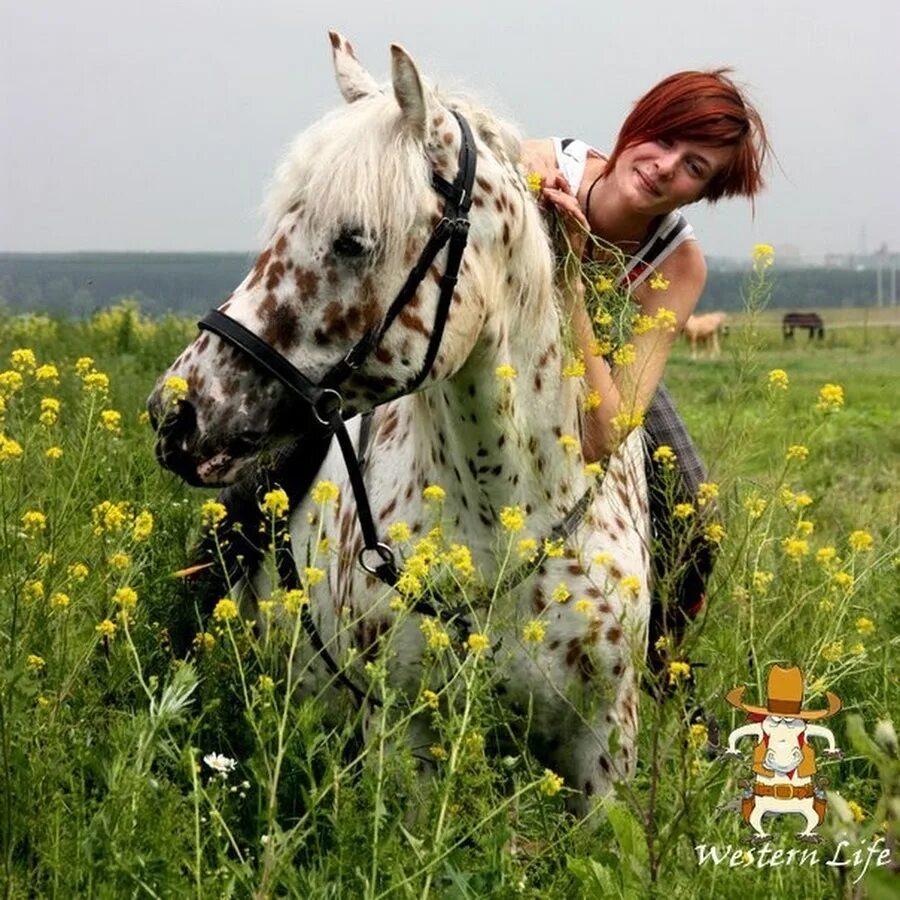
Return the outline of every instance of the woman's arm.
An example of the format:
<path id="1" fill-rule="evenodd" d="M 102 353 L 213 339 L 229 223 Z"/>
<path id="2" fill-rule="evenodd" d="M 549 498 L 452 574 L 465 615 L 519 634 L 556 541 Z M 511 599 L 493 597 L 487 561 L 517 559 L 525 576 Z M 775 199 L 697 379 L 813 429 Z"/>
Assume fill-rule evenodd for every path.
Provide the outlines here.
<path id="1" fill-rule="evenodd" d="M 594 333 L 582 302 L 573 303 L 572 321 L 575 335 L 586 361 L 586 377 L 589 387 L 600 394 L 601 404 L 585 414 L 582 441 L 584 458 L 589 462 L 609 456 L 623 436 L 613 423 L 615 417 L 624 414 L 630 422 L 647 408 L 662 377 L 673 344 L 700 297 L 706 280 L 706 263 L 696 241 L 686 241 L 656 270 L 669 285 L 665 290 L 653 289 L 647 281 L 634 292 L 634 298 L 643 314 L 652 317 L 661 309 L 671 310 L 675 316 L 675 328 L 654 328 L 632 338 L 635 354 L 635 360 L 628 365 L 611 369 L 604 358 L 592 356 L 589 348 Z"/>

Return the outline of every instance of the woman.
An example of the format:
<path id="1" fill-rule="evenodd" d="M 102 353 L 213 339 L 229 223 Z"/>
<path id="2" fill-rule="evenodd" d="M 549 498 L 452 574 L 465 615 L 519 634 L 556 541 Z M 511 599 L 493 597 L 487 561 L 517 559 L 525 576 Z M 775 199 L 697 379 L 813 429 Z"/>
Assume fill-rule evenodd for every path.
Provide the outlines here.
<path id="1" fill-rule="evenodd" d="M 579 254 L 585 251 L 587 231 L 631 258 L 621 279 L 642 311 L 651 316 L 664 307 L 674 312 L 677 328 L 662 333 L 658 329 L 632 338 L 636 359 L 619 370 L 589 352 L 592 328 L 576 286 L 572 293 L 574 330 L 583 349 L 589 384 L 603 400 L 584 417 L 583 452 L 588 461 L 605 457 L 616 442 L 615 418 L 624 412 L 632 421 L 640 410 L 652 450 L 666 443 L 676 454 L 682 493 L 692 497 L 707 474 L 660 381 L 675 336 L 695 307 L 705 283 L 706 265 L 692 230 L 677 210 L 702 198 L 712 203 L 724 196 L 741 195 L 753 198 L 763 185 L 761 171 L 768 145 L 760 117 L 722 70 L 710 72 L 682 72 L 665 79 L 639 100 L 626 120 L 609 158 L 580 141 L 552 139 L 523 144 L 523 166 L 541 176 L 543 198 L 566 215 L 570 242 Z M 659 635 L 678 631 L 686 616 L 698 612 L 711 562 L 707 545 L 698 545 L 657 567 L 657 587 L 665 576 L 678 572 L 669 603 L 664 597 L 655 603 L 651 653 Z M 231 542 L 224 555 L 231 576 L 256 565 L 261 552 L 252 544 L 260 517 L 257 496 L 261 484 L 253 478 L 224 492 L 220 498 L 230 510 L 220 534 Z M 297 502 L 307 492 L 329 441 L 326 436 L 319 452 L 307 442 L 302 455 L 295 447 L 286 451 L 267 476 Z M 671 497 L 665 498 L 658 484 L 650 488 L 656 534 L 662 544 L 674 543 L 666 531 Z M 205 597 L 214 603 L 224 583 L 220 573 L 210 572 Z M 218 556 L 210 542 L 199 554 L 201 560 Z M 653 273 L 655 285 L 668 284 L 666 291 L 654 290 L 648 277 Z"/>
<path id="2" fill-rule="evenodd" d="M 618 281 L 646 316 L 654 317 L 662 307 L 675 314 L 676 328 L 666 331 L 650 330 L 632 337 L 635 360 L 618 369 L 589 351 L 593 330 L 580 297 L 581 279 L 571 288 L 574 330 L 583 351 L 589 384 L 602 399 L 584 418 L 583 451 L 587 461 L 606 457 L 622 434 L 617 422 L 642 420 L 648 438 L 651 505 L 654 530 L 660 552 L 655 554 L 655 599 L 650 644 L 651 662 L 659 665 L 663 651 L 656 643 L 661 636 L 678 637 L 687 621 L 702 609 L 706 580 L 712 567 L 711 545 L 706 541 L 672 533 L 672 494 L 661 481 L 659 467 L 652 464 L 652 452 L 664 445 L 673 449 L 678 475 L 675 499 L 693 501 L 700 484 L 707 480 L 705 468 L 660 380 L 675 338 L 696 306 L 706 280 L 706 263 L 692 230 L 678 210 L 698 200 L 713 202 L 724 196 L 742 195 L 752 199 L 763 187 L 762 169 L 769 148 L 762 119 L 723 70 L 681 72 L 664 79 L 639 100 L 624 124 L 609 158 L 580 141 L 552 139 L 525 143 L 522 154 L 526 166 L 542 178 L 542 197 L 565 215 L 570 244 L 577 253 L 595 253 L 596 243 L 586 240 L 587 232 L 621 252 L 628 261 Z"/>

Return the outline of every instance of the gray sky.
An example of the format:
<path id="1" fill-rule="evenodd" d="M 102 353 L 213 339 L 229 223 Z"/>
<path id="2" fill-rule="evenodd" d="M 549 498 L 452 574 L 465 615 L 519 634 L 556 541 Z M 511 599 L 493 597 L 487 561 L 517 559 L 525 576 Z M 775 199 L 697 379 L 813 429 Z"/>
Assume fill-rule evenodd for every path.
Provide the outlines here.
<path id="1" fill-rule="evenodd" d="M 389 4 L 358 0 L 255 0 L 154 0 L 0 1 L 0 251 L 147 250 L 248 250 L 259 246 L 257 211 L 266 182 L 289 139 L 338 102 L 326 29 L 342 30 L 377 80 L 387 79 L 390 41 L 404 43 L 428 78 L 471 90 L 534 136 L 572 135 L 608 149 L 631 103 L 660 78 L 680 69 L 730 65 L 762 110 L 779 162 L 752 219 L 748 202 L 725 200 L 713 211 L 698 206 L 688 213 L 708 254 L 745 256 L 757 240 L 813 258 L 825 253 L 900 246 L 900 95 L 900 4 L 895 0 L 621 0 L 510 4 L 507 0 L 398 0 Z"/>

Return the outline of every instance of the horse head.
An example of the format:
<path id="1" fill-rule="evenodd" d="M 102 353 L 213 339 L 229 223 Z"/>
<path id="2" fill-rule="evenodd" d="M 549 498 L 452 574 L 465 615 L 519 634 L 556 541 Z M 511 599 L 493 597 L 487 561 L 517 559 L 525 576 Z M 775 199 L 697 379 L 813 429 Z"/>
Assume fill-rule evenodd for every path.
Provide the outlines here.
<path id="1" fill-rule="evenodd" d="M 537 209 L 517 172 L 518 144 L 515 134 L 476 108 L 462 110 L 475 131 L 467 150 L 466 124 L 451 105 L 423 81 L 412 58 L 398 45 L 391 46 L 392 89 L 382 90 L 360 64 L 346 39 L 331 33 L 332 54 L 339 87 L 346 103 L 299 136 L 276 172 L 267 203 L 267 242 L 251 270 L 218 311 L 271 348 L 313 385 L 326 385 L 340 368 L 340 413 L 345 419 L 459 372 L 481 342 L 497 339 L 498 310 L 509 297 L 520 304 L 531 295 L 550 296 L 551 258 Z M 160 462 L 193 484 L 231 483 L 260 452 L 281 441 L 308 433 L 323 415 L 314 402 L 305 402 L 211 326 L 187 347 L 160 379 L 148 402 L 158 435 L 157 452 Z M 437 230 L 444 228 L 450 188 L 459 178 L 466 152 L 477 158 L 477 182 L 468 197 L 452 196 L 453 206 L 469 205 L 468 244 L 455 287 L 446 288 L 449 307 L 441 312 L 442 277 L 453 250 L 443 248 L 429 261 L 426 251 Z M 395 304 L 416 267 L 421 276 L 401 305 Z M 509 266 L 515 247 L 521 265 Z"/>

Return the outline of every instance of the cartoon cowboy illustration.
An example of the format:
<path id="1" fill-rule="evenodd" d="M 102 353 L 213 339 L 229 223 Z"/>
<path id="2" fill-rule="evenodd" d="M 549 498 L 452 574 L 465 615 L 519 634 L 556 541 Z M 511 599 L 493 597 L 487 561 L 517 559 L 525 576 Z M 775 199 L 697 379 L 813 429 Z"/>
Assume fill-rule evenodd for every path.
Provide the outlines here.
<path id="1" fill-rule="evenodd" d="M 813 830 L 824 820 L 826 804 L 824 779 L 814 784 L 813 777 L 816 773 L 815 753 L 809 742 L 809 738 L 824 738 L 829 742 L 825 757 L 839 758 L 843 752 L 836 747 L 834 735 L 829 729 L 811 722 L 829 717 L 838 712 L 842 705 L 840 697 L 826 691 L 827 709 L 803 710 L 802 705 L 804 689 L 803 675 L 798 667 L 784 668 L 774 664 L 768 674 L 765 706 L 754 706 L 742 702 L 746 687 L 736 686 L 726 696 L 727 703 L 746 712 L 750 722 L 730 732 L 725 758 L 743 759 L 736 743 L 743 738 L 753 736 L 757 741 L 752 757 L 753 785 L 743 782 L 742 815 L 755 832 L 751 840 L 762 842 L 772 837 L 762 827 L 763 816 L 797 813 L 806 817 L 806 828 L 796 835 L 802 840 L 813 842 L 820 840 Z"/>

